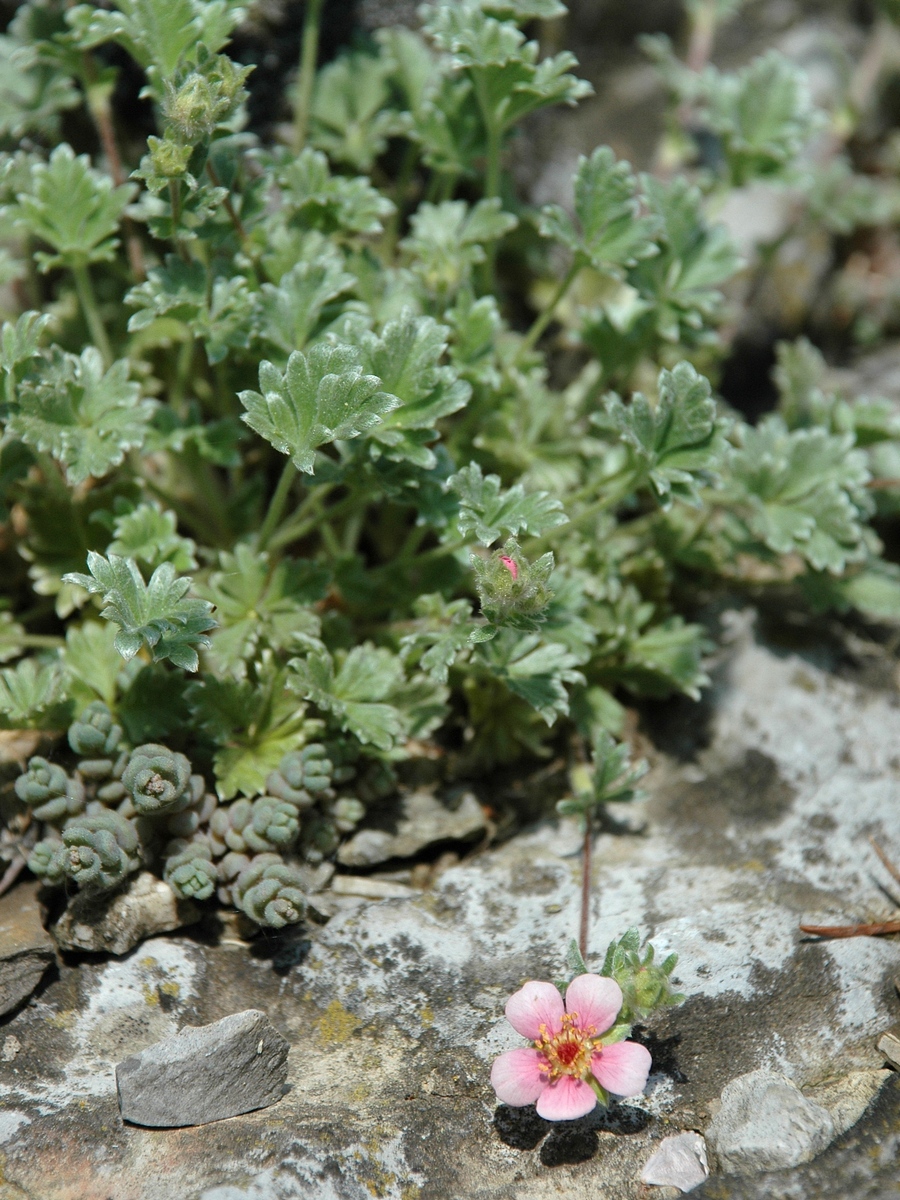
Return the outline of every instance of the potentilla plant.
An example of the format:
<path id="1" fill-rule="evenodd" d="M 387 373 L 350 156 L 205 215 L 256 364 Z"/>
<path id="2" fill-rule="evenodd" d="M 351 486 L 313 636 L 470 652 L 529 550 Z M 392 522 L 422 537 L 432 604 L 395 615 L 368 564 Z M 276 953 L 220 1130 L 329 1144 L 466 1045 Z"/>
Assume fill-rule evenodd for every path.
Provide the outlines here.
<path id="1" fill-rule="evenodd" d="M 266 142 L 247 123 L 250 70 L 227 52 L 245 9 L 230 0 L 119 0 L 109 6 L 28 0 L 0 41 L 0 264 L 8 309 L 1 333 L 0 550 L 4 583 L 0 643 L 0 722 L 8 728 L 67 732 L 70 751 L 27 766 L 16 819 L 42 832 L 30 865 L 49 882 L 114 887 L 148 864 L 186 894 L 242 905 L 253 920 L 279 925 L 300 919 L 307 871 L 328 860 L 371 803 L 395 792 L 410 759 L 425 755 L 445 782 L 531 768 L 541 758 L 621 735 L 628 697 L 700 693 L 707 635 L 691 614 L 716 593 L 775 591 L 796 603 L 900 619 L 900 571 L 885 560 L 871 518 L 891 519 L 900 428 L 893 408 L 811 386 L 805 349 L 784 348 L 779 410 L 752 428 L 721 405 L 708 378 L 725 349 L 723 287 L 741 265 L 725 231 L 708 214 L 732 186 L 800 171 L 820 123 L 794 69 L 770 55 L 738 76 L 670 70 L 674 116 L 689 109 L 722 148 L 715 174 L 686 154 L 645 176 L 601 145 L 578 162 L 571 207 L 532 208 L 515 192 L 509 167 L 511 141 L 531 113 L 587 95 L 571 53 L 544 55 L 531 33 L 566 10 L 555 0 L 463 0 L 423 5 L 420 29 L 389 29 L 316 71 L 320 2 L 308 2 L 292 126 Z M 124 54 L 144 82 L 139 122 L 114 101 Z M 572 371 L 560 382 L 554 350 L 563 343 Z M 529 322 L 512 295 L 535 305 Z"/>

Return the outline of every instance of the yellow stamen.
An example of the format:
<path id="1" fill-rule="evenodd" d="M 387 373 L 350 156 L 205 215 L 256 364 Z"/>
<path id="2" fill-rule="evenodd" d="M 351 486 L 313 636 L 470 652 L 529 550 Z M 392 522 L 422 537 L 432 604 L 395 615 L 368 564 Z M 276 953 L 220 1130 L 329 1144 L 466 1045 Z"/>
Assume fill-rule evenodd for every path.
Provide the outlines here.
<path id="1" fill-rule="evenodd" d="M 552 1082 L 564 1074 L 583 1079 L 590 1071 L 591 1059 L 595 1049 L 595 1026 L 580 1027 L 578 1012 L 564 1014 L 561 1031 L 551 1037 L 545 1024 L 539 1026 L 540 1037 L 533 1045 L 542 1054 L 547 1063 Z"/>

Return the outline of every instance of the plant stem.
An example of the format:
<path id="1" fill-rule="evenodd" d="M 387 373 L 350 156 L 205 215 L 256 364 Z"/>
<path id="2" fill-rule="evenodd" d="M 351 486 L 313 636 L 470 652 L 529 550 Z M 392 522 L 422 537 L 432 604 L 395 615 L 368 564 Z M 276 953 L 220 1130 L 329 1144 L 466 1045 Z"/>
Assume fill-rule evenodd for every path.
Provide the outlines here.
<path id="1" fill-rule="evenodd" d="M 263 551 L 282 517 L 292 486 L 297 474 L 297 469 L 292 460 L 288 459 L 283 469 L 278 483 L 270 501 L 263 523 L 258 536 L 258 550 Z"/>
<path id="2" fill-rule="evenodd" d="M 127 179 L 116 139 L 109 100 L 109 88 L 99 82 L 96 64 L 91 54 L 86 52 L 82 54 L 83 78 L 88 107 L 109 166 L 110 175 L 117 187 L 126 183 Z M 142 244 L 132 219 L 126 216 L 123 220 L 127 252 L 132 271 L 138 281 L 144 281 L 146 274 Z"/>
<path id="3" fill-rule="evenodd" d="M 514 366 L 519 366 L 528 353 L 532 350 L 552 319 L 557 307 L 568 291 L 581 269 L 581 263 L 577 258 L 563 278 L 548 305 L 533 323 L 525 337 L 515 357 Z"/>
<path id="4" fill-rule="evenodd" d="M 487 137 L 487 166 L 485 186 L 485 199 L 498 198 L 500 194 L 502 142 L 502 127 L 491 107 L 490 98 L 482 72 L 476 71 L 472 73 L 476 96 L 485 126 Z M 483 278 L 485 290 L 490 293 L 495 292 L 495 267 L 497 243 L 493 238 L 487 250 Z"/>
<path id="5" fill-rule="evenodd" d="M 592 830 L 590 814 L 586 817 L 583 847 L 581 909 L 579 938 L 579 949 L 583 959 L 587 958 L 590 918 L 590 900 L 592 880 Z"/>
<path id="6" fill-rule="evenodd" d="M 320 22 L 323 0 L 306 0 L 303 34 L 295 113 L 294 136 L 294 151 L 299 154 L 306 144 L 314 83 L 318 56 Z"/>
<path id="7" fill-rule="evenodd" d="M 107 368 L 113 363 L 113 355 L 108 336 L 99 311 L 95 293 L 86 264 L 72 267 L 72 269 L 80 304 L 92 338 L 100 352 Z"/>
<path id="8" fill-rule="evenodd" d="M 333 488 L 329 485 L 321 485 L 308 496 L 293 515 L 268 537 L 267 544 L 270 550 L 278 549 L 305 536 L 319 525 L 323 519 L 320 509 Z M 327 515 L 339 514 L 352 497 L 347 497 L 329 510 Z"/>
<path id="9" fill-rule="evenodd" d="M 246 245 L 248 238 L 246 230 L 234 206 L 228 190 L 224 189 L 226 193 L 223 203 L 232 225 L 242 244 Z M 206 170 L 211 181 L 216 188 L 224 188 L 221 180 L 211 161 L 207 159 Z"/>
<path id="10" fill-rule="evenodd" d="M 191 263 L 191 257 L 179 234 L 178 229 L 181 213 L 181 199 L 180 182 L 170 178 L 169 185 L 169 193 L 172 217 L 173 238 L 180 256 L 185 263 Z"/>

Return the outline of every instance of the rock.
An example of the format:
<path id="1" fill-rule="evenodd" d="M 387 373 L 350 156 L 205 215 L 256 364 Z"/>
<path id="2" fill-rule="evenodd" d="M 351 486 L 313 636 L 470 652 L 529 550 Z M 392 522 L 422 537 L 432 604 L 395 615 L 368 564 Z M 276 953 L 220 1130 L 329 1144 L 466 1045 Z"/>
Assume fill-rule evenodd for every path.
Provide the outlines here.
<path id="1" fill-rule="evenodd" d="M 664 1138 L 658 1148 L 647 1162 L 640 1176 L 642 1182 L 653 1185 L 677 1188 L 680 1192 L 688 1192 L 703 1183 L 709 1173 L 705 1140 L 699 1133 L 689 1131 Z"/>
<path id="2" fill-rule="evenodd" d="M 167 883 L 148 872 L 141 872 L 121 890 L 96 896 L 80 892 L 72 898 L 63 914 L 50 929 L 57 944 L 63 950 L 99 952 L 122 955 L 147 938 L 192 924 L 200 918 L 200 911 L 192 901 L 178 899 Z"/>
<path id="3" fill-rule="evenodd" d="M 825 1108 L 807 1099 L 788 1077 L 765 1069 L 759 1069 L 732 1080 L 723 1091 L 720 1108 L 707 1131 L 707 1139 L 723 1171 L 749 1174 L 792 1167 L 810 1161 L 830 1143 L 836 1133 L 832 1116 Z"/>
<path id="4" fill-rule="evenodd" d="M 887 1061 L 894 1067 L 900 1069 L 900 1031 L 895 1027 L 882 1035 L 879 1039 L 877 1045 L 878 1050 L 882 1053 Z"/>
<path id="5" fill-rule="evenodd" d="M 331 889 L 335 894 L 345 896 L 355 896 L 377 900 L 415 897 L 418 893 L 415 889 L 400 883 L 368 877 L 362 877 L 346 875 L 338 875 L 332 880 Z"/>
<path id="6" fill-rule="evenodd" d="M 123 1119 L 133 1124 L 158 1128 L 170 1128 L 205 1124 L 269 1106 L 282 1098 L 287 1075 L 288 1044 L 262 1011 L 250 1009 L 205 1026 L 188 1028 L 117 1064 L 115 1072 L 119 1104 Z"/>
<path id="7" fill-rule="evenodd" d="M 46 970 L 56 958 L 54 944 L 42 926 L 37 895 L 39 885 L 33 881 L 17 886 L 0 899 L 0 1015 L 5 1014 L 19 1005 L 39 984 Z"/>
<path id="8" fill-rule="evenodd" d="M 21 1049 L 21 1044 L 15 1035 L 7 1035 L 0 1050 L 0 1061 L 5 1062 L 12 1062 Z"/>
<path id="9" fill-rule="evenodd" d="M 833 1120 L 835 1137 L 840 1136 L 855 1125 L 878 1094 L 882 1087 L 894 1073 L 888 1069 L 872 1069 L 852 1072 L 842 1078 L 804 1091 L 806 1097 L 828 1110 Z"/>
<path id="10" fill-rule="evenodd" d="M 449 808 L 430 792 L 415 792 L 403 798 L 401 805 L 401 814 L 395 833 L 380 829 L 366 828 L 359 831 L 340 848 L 337 858 L 341 864 L 354 867 L 370 866 L 396 858 L 409 858 L 428 847 L 442 842 L 471 840 L 485 829 L 485 815 L 473 794 L 466 792 L 454 808 Z"/>

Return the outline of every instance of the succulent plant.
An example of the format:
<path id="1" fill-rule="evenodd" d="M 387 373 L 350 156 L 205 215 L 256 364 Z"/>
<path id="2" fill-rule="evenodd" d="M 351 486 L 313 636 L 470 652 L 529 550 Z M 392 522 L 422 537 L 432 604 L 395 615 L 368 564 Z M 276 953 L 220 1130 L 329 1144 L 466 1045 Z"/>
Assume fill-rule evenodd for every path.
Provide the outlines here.
<path id="1" fill-rule="evenodd" d="M 232 888 L 233 903 L 251 919 L 261 925 L 278 928 L 295 923 L 302 919 L 306 910 L 306 897 L 301 886 L 301 876 L 297 868 L 289 866 L 276 854 L 262 854 L 253 859 L 240 874 Z"/>
<path id="2" fill-rule="evenodd" d="M 217 863 L 217 894 L 220 901 L 226 905 L 234 905 L 233 888 L 241 874 L 250 865 L 250 856 L 236 851 L 230 851 Z M 276 855 L 271 855 L 272 860 L 280 858 Z"/>
<path id="3" fill-rule="evenodd" d="M 365 814 L 366 809 L 361 801 L 353 797 L 340 797 L 329 807 L 337 830 L 342 833 L 352 832 Z"/>
<path id="4" fill-rule="evenodd" d="M 81 779 L 69 777 L 63 768 L 39 756 L 34 756 L 29 760 L 26 771 L 15 781 L 15 791 L 18 798 L 30 806 L 36 818 L 50 823 L 61 822 L 84 811 L 85 803 L 85 792 Z"/>
<path id="5" fill-rule="evenodd" d="M 276 771 L 270 772 L 266 785 L 267 794 L 301 809 L 310 807 L 318 797 L 332 794 L 331 785 L 334 768 L 324 746 L 318 743 L 311 743 L 301 750 L 289 752 L 282 758 Z"/>
<path id="6" fill-rule="evenodd" d="M 183 754 L 171 751 L 163 745 L 148 743 L 138 747 L 132 752 L 121 781 L 132 798 L 136 812 L 144 816 L 155 816 L 184 809 L 201 797 L 205 788 L 202 777 L 191 775 L 191 764 Z"/>
<path id="7" fill-rule="evenodd" d="M 186 842 L 166 859 L 163 877 L 178 897 L 202 900 L 209 898 L 215 890 L 217 881 L 217 869 L 212 860 L 212 853 L 208 843 L 202 840 Z"/>
<path id="8" fill-rule="evenodd" d="M 100 764 L 108 763 L 110 768 L 103 773 L 108 775 L 112 768 L 113 759 L 122 737 L 123 730 L 115 721 L 108 707 L 99 700 L 88 705 L 80 715 L 70 726 L 68 732 L 68 742 L 73 751 L 83 759 L 80 769 L 82 773 L 93 778 L 101 769 Z"/>
<path id="9" fill-rule="evenodd" d="M 56 855 L 60 870 L 86 891 L 98 892 L 117 887 L 128 874 L 138 869 L 142 860 L 141 845 L 135 825 L 115 812 L 106 812 L 95 816 L 85 816 L 73 819 L 62 832 L 62 844 Z"/>
<path id="10" fill-rule="evenodd" d="M 32 850 L 27 863 L 28 869 L 37 877 L 44 880 L 48 886 L 60 886 L 66 878 L 58 852 L 65 847 L 59 838 L 47 838 L 36 843 Z"/>
<path id="11" fill-rule="evenodd" d="M 329 815 L 316 813 L 304 822 L 301 842 L 303 857 L 310 863 L 318 863 L 335 851 L 340 843 L 340 836 L 335 819 Z"/>
<path id="12" fill-rule="evenodd" d="M 300 827 L 296 807 L 288 802 L 264 795 L 253 801 L 242 799 L 235 801 L 226 808 L 219 808 L 214 812 L 210 821 L 210 832 L 215 841 L 230 850 L 255 854 L 288 849 L 297 839 Z"/>
<path id="13" fill-rule="evenodd" d="M 217 809 L 218 803 L 217 797 L 212 793 L 204 792 L 185 809 L 170 814 L 165 821 L 165 827 L 169 834 L 176 838 L 189 838 L 199 830 L 202 826 L 206 826 Z"/>

